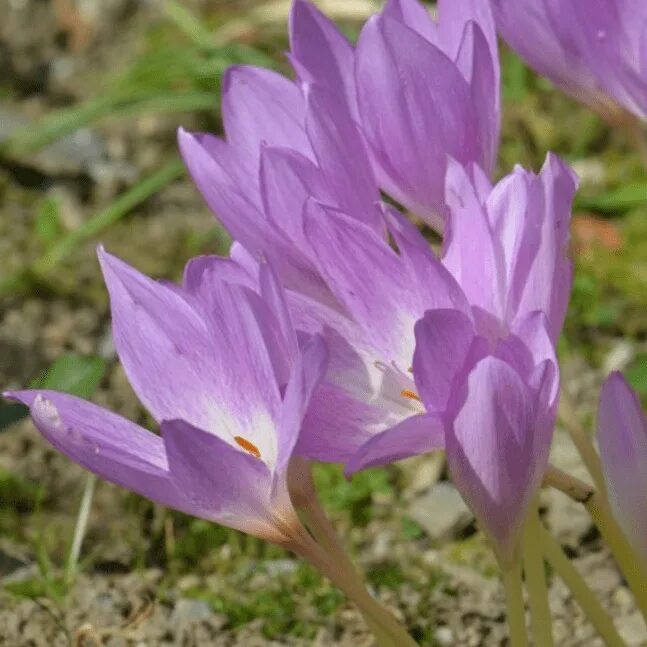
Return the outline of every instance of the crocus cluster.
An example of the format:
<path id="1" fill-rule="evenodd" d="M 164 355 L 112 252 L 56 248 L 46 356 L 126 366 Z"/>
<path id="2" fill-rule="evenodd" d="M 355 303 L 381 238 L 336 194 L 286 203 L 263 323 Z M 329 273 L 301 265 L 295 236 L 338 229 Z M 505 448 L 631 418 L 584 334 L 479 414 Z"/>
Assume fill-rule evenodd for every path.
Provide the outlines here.
<path id="1" fill-rule="evenodd" d="M 224 138 L 179 130 L 179 148 L 196 186 L 235 241 L 228 258 L 203 256 L 188 263 L 181 286 L 152 280 L 101 249 L 99 255 L 110 297 L 116 349 L 135 392 L 161 428 L 161 437 L 83 400 L 50 391 L 16 391 L 6 395 L 30 406 L 35 425 L 53 445 L 95 473 L 165 505 L 295 548 L 305 536 L 291 497 L 288 468 L 303 459 L 344 463 L 347 474 L 435 450 L 445 450 L 451 477 L 491 541 L 502 565 L 517 561 L 524 520 L 546 473 L 560 390 L 555 347 L 564 322 L 573 276 L 568 250 L 570 212 L 577 181 L 569 166 L 550 153 L 538 174 L 519 167 L 493 184 L 500 123 L 499 72 L 495 20 L 509 42 L 540 70 L 589 103 L 614 101 L 639 115 L 645 114 L 643 27 L 629 16 L 632 2 L 559 2 L 548 0 L 439 0 L 436 20 L 418 0 L 388 0 L 382 11 L 367 21 L 355 46 L 310 2 L 295 0 L 290 17 L 292 79 L 265 69 L 236 65 L 224 75 L 222 105 Z M 644 469 L 647 459 L 647 426 L 635 399 L 619 376 L 612 376 L 602 392 L 599 439 L 611 501 L 628 536 L 647 560 Z M 442 244 L 433 247 L 408 216 L 412 214 L 442 235 Z"/>

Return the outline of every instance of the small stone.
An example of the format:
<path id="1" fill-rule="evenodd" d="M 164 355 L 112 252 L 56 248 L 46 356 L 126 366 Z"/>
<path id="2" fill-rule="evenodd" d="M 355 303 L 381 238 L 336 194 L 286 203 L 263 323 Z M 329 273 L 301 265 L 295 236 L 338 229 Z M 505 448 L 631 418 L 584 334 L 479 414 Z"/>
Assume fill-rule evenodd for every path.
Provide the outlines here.
<path id="1" fill-rule="evenodd" d="M 453 631 L 448 627 L 440 627 L 435 630 L 434 635 L 436 642 L 440 645 L 454 645 L 455 643 Z"/>
<path id="2" fill-rule="evenodd" d="M 644 647 L 647 643 L 647 633 L 644 620 L 639 612 L 637 611 L 629 615 L 618 618 L 616 620 L 618 631 L 628 647 Z"/>
<path id="3" fill-rule="evenodd" d="M 267 573 L 271 577 L 275 577 L 281 575 L 294 573 L 298 569 L 298 564 L 295 560 L 287 559 L 268 560 L 264 565 Z"/>
<path id="4" fill-rule="evenodd" d="M 406 497 L 413 497 L 423 492 L 427 492 L 431 488 L 438 482 L 442 474 L 445 464 L 444 454 L 439 452 L 433 454 L 415 457 L 409 459 L 400 463 L 399 467 L 403 473 L 405 482 L 404 493 Z"/>
<path id="5" fill-rule="evenodd" d="M 425 494 L 418 497 L 412 501 L 408 509 L 409 516 L 422 527 L 432 540 L 440 542 L 448 540 L 455 537 L 472 523 L 473 515 L 454 486 L 450 483 L 444 481 L 436 484 Z"/>
<path id="6" fill-rule="evenodd" d="M 202 600 L 184 598 L 180 598 L 176 603 L 171 616 L 171 624 L 181 625 L 194 624 L 211 619 L 214 613 L 208 603 Z"/>
<path id="7" fill-rule="evenodd" d="M 614 344 L 603 360 L 603 373 L 607 374 L 614 371 L 623 371 L 631 363 L 634 358 L 635 354 L 634 348 L 632 344 L 625 340 L 621 340 Z"/>

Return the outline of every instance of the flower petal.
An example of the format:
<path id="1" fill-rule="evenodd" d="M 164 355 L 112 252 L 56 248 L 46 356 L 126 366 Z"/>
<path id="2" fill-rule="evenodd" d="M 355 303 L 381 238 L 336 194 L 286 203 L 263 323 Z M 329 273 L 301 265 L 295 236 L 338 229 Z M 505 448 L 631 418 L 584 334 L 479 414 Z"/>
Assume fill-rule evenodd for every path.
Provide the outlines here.
<path id="1" fill-rule="evenodd" d="M 296 65 L 296 71 L 302 81 L 321 83 L 336 91 L 342 89 L 348 108 L 353 116 L 357 116 L 357 103 L 354 76 L 354 55 L 352 46 L 345 36 L 338 30 L 334 23 L 321 13 L 312 3 L 301 0 L 295 0 L 290 15 L 290 26 L 291 59 Z"/>
<path id="2" fill-rule="evenodd" d="M 258 258 L 270 258 L 286 286 L 325 299 L 331 297 L 305 255 L 281 229 L 274 220 L 265 217 L 258 186 L 258 177 L 250 172 L 233 149 L 223 142 L 208 135 L 190 134 L 180 129 L 178 136 L 181 153 L 189 171 L 208 205 L 216 214 L 233 238 L 242 244 L 249 253 Z M 290 221 L 278 223 L 289 231 L 289 225 L 296 219 L 300 219 L 300 214 L 289 213 Z"/>
<path id="3" fill-rule="evenodd" d="M 454 482 L 486 532 L 492 538 L 500 559 L 512 560 L 518 547 L 519 536 L 527 509 L 539 486 L 546 467 L 552 429 L 538 428 L 534 392 L 527 387 L 513 368 L 497 358 L 487 357 L 478 363 L 467 377 L 463 393 L 456 391 L 456 415 L 446 434 L 446 448 L 448 465 Z"/>
<path id="4" fill-rule="evenodd" d="M 427 8 L 417 0 L 388 0 L 382 12 L 384 16 L 390 19 L 398 20 L 411 29 L 415 30 L 418 34 L 435 46 L 440 47 L 440 38 L 437 25 Z"/>
<path id="5" fill-rule="evenodd" d="M 328 195 L 313 195 L 318 198 L 340 208 L 344 212 L 363 221 L 380 233 L 383 228 L 383 221 L 380 213 L 376 206 L 380 196 L 376 180 L 374 176 L 365 141 L 360 131 L 352 119 L 347 107 L 329 89 L 314 85 L 306 87 L 307 112 L 306 117 L 306 128 L 320 169 L 326 180 Z"/>
<path id="6" fill-rule="evenodd" d="M 358 86 L 358 101 L 363 128 L 380 170 L 379 180 L 384 189 L 408 208 L 437 226 L 444 211 L 444 178 L 448 154 L 464 163 L 482 160 L 475 109 L 471 102 L 469 86 L 456 66 L 443 52 L 400 22 L 382 17 L 369 19 L 361 33 L 356 54 L 356 70 Z"/>
<path id="7" fill-rule="evenodd" d="M 517 316 L 537 310 L 543 310 L 547 315 L 550 335 L 555 343 L 562 328 L 570 295 L 572 280 L 572 263 L 568 255 L 569 227 L 573 198 L 578 184 L 573 170 L 556 156 L 549 154 L 539 176 L 536 181 L 543 199 L 535 202 L 535 208 L 539 208 L 539 213 L 528 212 L 526 228 L 536 227 L 540 233 L 540 241 L 532 264 L 528 271 L 516 273 L 513 279 L 513 288 L 520 296 L 516 308 Z"/>
<path id="8" fill-rule="evenodd" d="M 197 514 L 190 502 L 175 485 L 169 475 L 167 458 L 161 438 L 124 418 L 84 400 L 67 394 L 44 390 L 27 390 L 4 393 L 5 397 L 21 402 L 29 407 L 35 425 L 43 435 L 54 447 L 85 468 L 103 478 L 159 503 L 192 514 Z"/>
<path id="9" fill-rule="evenodd" d="M 454 381 L 459 372 L 463 368 L 473 343 L 475 335 L 472 321 L 464 314 L 455 310 L 430 310 L 415 324 L 416 348 L 413 359 L 413 373 L 418 391 L 428 411 L 442 412 L 446 410 Z"/>
<path id="10" fill-rule="evenodd" d="M 345 473 L 349 475 L 366 468 L 384 465 L 416 455 L 444 448 L 445 426 L 442 417 L 432 414 L 423 414 L 409 417 L 394 427 L 374 436 L 363 445 L 359 449 L 346 464 Z"/>
<path id="11" fill-rule="evenodd" d="M 218 367 L 206 323 L 197 311 L 174 289 L 152 280 L 100 248 L 99 259 L 110 296 L 114 339 L 118 354 L 130 381 L 139 398 L 157 421 L 180 416 L 209 430 L 214 424 L 212 401 L 220 380 Z"/>
<path id="12" fill-rule="evenodd" d="M 278 542 L 286 538 L 273 520 L 275 504 L 272 498 L 272 474 L 263 460 L 249 452 L 233 447 L 216 436 L 194 427 L 181 419 L 162 422 L 162 435 L 169 462 L 171 477 L 177 489 L 183 492 L 202 517 L 265 539 Z"/>
<path id="13" fill-rule="evenodd" d="M 451 0 L 438 0 L 438 16 L 440 26 L 439 33 L 443 49 L 452 60 L 457 60 L 459 56 L 459 51 L 463 43 L 467 26 L 471 23 L 476 26 L 483 36 L 487 44 L 487 54 L 497 71 L 497 78 L 499 69 L 498 54 L 497 33 L 494 18 L 490 6 L 490 0 L 462 0 L 458 2 Z M 498 86 L 498 77 L 495 82 Z"/>
<path id="14" fill-rule="evenodd" d="M 409 282 L 404 263 L 392 249 L 366 225 L 346 215 L 310 200 L 306 208 L 306 234 L 318 261 L 319 268 L 331 290 L 371 339 L 371 345 L 383 352 L 382 357 L 392 357 L 409 356 L 405 361 L 409 362 L 413 352 L 413 322 L 424 311 L 415 289 Z"/>
<path id="15" fill-rule="evenodd" d="M 450 160 L 447 172 L 447 187 L 446 198 L 450 213 L 445 234 L 443 262 L 463 289 L 470 304 L 501 320 L 503 311 L 503 298 L 505 290 L 505 271 L 503 254 L 500 249 L 500 241 L 494 236 L 485 207 L 481 203 L 474 179 L 463 166 L 454 160 Z"/>
<path id="16" fill-rule="evenodd" d="M 614 372 L 607 379 L 602 389 L 598 414 L 597 438 L 610 501 L 614 514 L 630 542 L 641 558 L 647 563 L 647 422 L 636 393 L 632 390 L 620 373 Z"/>
<path id="17" fill-rule="evenodd" d="M 237 65 L 229 68 L 223 77 L 222 104 L 222 116 L 228 143 L 256 165 L 260 157 L 261 144 L 265 143 L 272 146 L 286 146 L 306 155 L 310 155 L 310 147 L 304 130 L 305 108 L 304 99 L 298 86 L 287 78 L 271 70 L 245 65 Z"/>
<path id="18" fill-rule="evenodd" d="M 278 426 L 278 449 L 276 470 L 279 474 L 286 470 L 299 436 L 307 410 L 314 392 L 321 382 L 326 372 L 328 361 L 328 352 L 323 336 L 314 336 L 305 346 L 298 357 L 284 395 Z"/>

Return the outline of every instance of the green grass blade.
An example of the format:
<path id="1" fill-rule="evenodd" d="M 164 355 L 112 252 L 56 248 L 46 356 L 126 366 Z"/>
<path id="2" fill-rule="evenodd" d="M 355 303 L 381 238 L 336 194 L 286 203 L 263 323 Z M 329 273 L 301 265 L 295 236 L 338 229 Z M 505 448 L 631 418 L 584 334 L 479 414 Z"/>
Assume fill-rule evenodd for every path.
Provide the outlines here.
<path id="1" fill-rule="evenodd" d="M 172 0 L 167 0 L 164 4 L 164 13 L 167 18 L 194 43 L 199 47 L 208 48 L 213 47 L 213 36 L 201 20 L 194 14 L 179 3 Z"/>
<path id="2" fill-rule="evenodd" d="M 615 190 L 596 196 L 585 196 L 579 195 L 576 199 L 576 209 L 586 209 L 601 212 L 624 212 L 642 205 L 647 204 L 647 183 L 643 182 L 634 182 L 621 187 Z"/>
<path id="3" fill-rule="evenodd" d="M 98 234 L 118 221 L 134 208 L 172 182 L 184 175 L 185 168 L 181 160 L 176 158 L 161 169 L 140 181 L 120 196 L 105 209 L 97 214 L 88 221 L 62 238 L 47 254 L 37 261 L 33 268 L 34 272 L 39 275 L 45 274 L 55 265 L 65 258 L 81 243 Z"/>

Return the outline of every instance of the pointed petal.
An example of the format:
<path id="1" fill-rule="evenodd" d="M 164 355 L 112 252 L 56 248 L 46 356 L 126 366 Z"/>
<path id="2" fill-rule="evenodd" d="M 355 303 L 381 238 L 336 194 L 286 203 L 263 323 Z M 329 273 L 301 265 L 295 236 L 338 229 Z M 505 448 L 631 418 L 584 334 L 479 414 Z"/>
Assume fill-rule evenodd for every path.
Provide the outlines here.
<path id="1" fill-rule="evenodd" d="M 162 422 L 162 435 L 168 458 L 171 477 L 177 489 L 183 492 L 202 517 L 244 532 L 272 541 L 280 542 L 285 537 L 272 520 L 274 508 L 272 497 L 272 474 L 263 460 L 242 449 L 237 449 L 216 436 L 194 427 L 181 420 Z"/>
<path id="2" fill-rule="evenodd" d="M 457 396 L 457 415 L 445 434 L 448 465 L 454 482 L 486 532 L 492 539 L 501 559 L 512 559 L 518 547 L 519 536 L 528 506 L 534 496 L 543 476 L 547 460 L 546 446 L 550 444 L 552 430 L 538 429 L 534 409 L 535 401 L 533 392 L 526 386 L 513 368 L 499 359 L 488 357 L 479 362 L 466 379 L 463 393 Z"/>
<path id="3" fill-rule="evenodd" d="M 483 168 L 491 175 L 495 167 L 499 144 L 501 114 L 500 113 L 500 90 L 499 65 L 495 39 L 495 59 L 489 49 L 489 44 L 482 30 L 473 22 L 469 22 L 466 26 L 458 56 L 459 65 L 470 84 L 472 101 L 474 105 L 479 107 L 476 113 L 481 147 Z M 464 65 L 459 63 L 464 60 Z"/>
<path id="4" fill-rule="evenodd" d="M 527 274 L 515 276 L 514 280 L 524 285 L 517 309 L 518 315 L 542 309 L 547 315 L 550 335 L 555 343 L 560 333 L 565 317 L 572 284 L 572 263 L 568 255 L 569 229 L 573 198 L 578 185 L 573 170 L 556 156 L 549 154 L 538 179 L 543 195 L 543 210 L 538 214 L 529 214 L 528 219 L 534 219 L 525 226 L 534 226 L 540 229 L 540 242 L 534 261 Z"/>
<path id="5" fill-rule="evenodd" d="M 285 291 L 272 267 L 269 263 L 263 263 L 260 268 L 259 279 L 259 286 L 261 297 L 274 317 L 281 343 L 281 350 L 287 366 L 292 367 L 296 361 L 299 353 L 297 336 L 287 302 Z"/>
<path id="6" fill-rule="evenodd" d="M 495 68 L 499 68 L 497 36 L 495 23 L 490 6 L 490 0 L 462 0 L 458 2 L 451 0 L 438 0 L 438 7 L 439 22 L 440 26 L 439 31 L 443 48 L 447 55 L 454 60 L 458 58 L 461 45 L 463 41 L 466 28 L 470 22 L 477 25 L 487 43 L 489 56 L 493 63 Z"/>
<path id="7" fill-rule="evenodd" d="M 214 424 L 212 400 L 219 381 L 219 374 L 206 324 L 199 314 L 176 290 L 152 280 L 101 249 L 99 258 L 110 297 L 114 340 L 118 354 L 130 381 L 139 398 L 157 421 L 179 416 L 210 429 Z"/>
<path id="8" fill-rule="evenodd" d="M 597 438 L 610 502 L 615 516 L 627 537 L 641 558 L 647 563 L 647 421 L 641 407 L 638 397 L 619 373 L 612 373 L 607 379 L 602 389 L 598 414 Z"/>
<path id="9" fill-rule="evenodd" d="M 184 270 L 182 288 L 199 299 L 204 299 L 211 289 L 211 287 L 215 281 L 224 281 L 249 287 L 253 287 L 256 283 L 253 276 L 249 275 L 248 270 L 230 257 L 206 256 L 193 257 L 186 265 Z"/>
<path id="10" fill-rule="evenodd" d="M 427 8 L 417 0 L 388 0 L 382 12 L 384 16 L 390 19 L 397 20 L 416 32 L 432 44 L 440 48 L 440 39 L 437 26 Z"/>
<path id="11" fill-rule="evenodd" d="M 285 77 L 271 70 L 244 65 L 229 67 L 223 78 L 222 101 L 222 114 L 228 143 L 238 150 L 257 167 L 262 142 L 274 146 L 285 146 L 309 156 L 310 148 L 304 129 L 305 105 L 301 92 L 297 85 Z"/>
<path id="12" fill-rule="evenodd" d="M 401 203 L 434 225 L 444 210 L 444 178 L 448 154 L 464 163 L 481 160 L 475 110 L 471 102 L 469 86 L 456 66 L 443 52 L 400 22 L 386 18 L 373 18 L 368 21 L 361 33 L 356 55 L 356 71 L 358 82 L 358 101 L 363 128 L 380 170 L 379 180 L 385 190 Z"/>
<path id="13" fill-rule="evenodd" d="M 325 375 L 328 363 L 328 351 L 323 337 L 315 336 L 304 347 L 297 360 L 285 392 L 278 427 L 279 440 L 276 471 L 281 474 L 286 469 L 302 428 L 303 420 L 307 411 L 313 394 Z"/>
<path id="14" fill-rule="evenodd" d="M 54 447 L 85 468 L 103 478 L 159 503 L 192 514 L 197 514 L 191 504 L 176 487 L 170 478 L 165 450 L 161 438 L 124 418 L 81 399 L 67 394 L 44 390 L 30 390 L 4 393 L 6 397 L 29 406 L 34 423 L 41 433 Z"/>
<path id="15" fill-rule="evenodd" d="M 233 149 L 222 141 L 208 135 L 190 134 L 180 129 L 178 136 L 181 153 L 193 179 L 208 205 L 216 214 L 233 238 L 240 242 L 250 254 L 257 258 L 270 258 L 286 286 L 325 299 L 330 297 L 320 279 L 310 265 L 306 256 L 281 229 L 283 224 L 289 232 L 288 223 L 278 223 L 263 214 L 257 175 L 250 172 Z M 290 213 L 290 223 L 295 216 Z"/>
<path id="16" fill-rule="evenodd" d="M 265 222 L 260 209 L 260 197 L 255 187 L 256 179 L 253 174 L 253 170 L 244 165 L 234 150 L 223 141 L 207 134 L 193 133 L 178 129 L 178 144 L 184 161 L 195 183 L 207 204 L 233 237 L 255 252 L 262 249 L 264 236 L 275 237 Z"/>
<path id="17" fill-rule="evenodd" d="M 352 315 L 354 319 L 366 332 L 374 348 L 381 349 L 387 357 L 399 357 L 402 353 L 410 359 L 413 351 L 413 323 L 423 311 L 414 288 L 408 284 L 405 266 L 396 253 L 366 225 L 344 214 L 311 201 L 306 208 L 306 234 L 318 261 L 319 268 L 331 290 Z M 371 281 L 367 280 L 369 271 Z"/>
<path id="18" fill-rule="evenodd" d="M 431 310 L 415 324 L 416 348 L 413 359 L 413 371 L 417 389 L 428 411 L 444 412 L 446 410 L 454 381 L 459 372 L 463 367 L 470 351 L 475 335 L 472 321 L 463 313 L 453 310 Z"/>
<path id="19" fill-rule="evenodd" d="M 310 250 L 304 232 L 303 210 L 308 198 L 312 196 L 323 198 L 327 193 L 323 176 L 315 164 L 299 153 L 285 148 L 263 147 L 260 172 L 261 194 L 265 213 L 269 221 L 276 227 L 281 229 L 289 238 L 292 244 L 307 254 Z"/>
<path id="20" fill-rule="evenodd" d="M 345 473 L 349 475 L 366 468 L 384 465 L 413 456 L 444 448 L 444 442 L 445 426 L 441 417 L 433 414 L 424 414 L 410 417 L 391 429 L 375 435 L 369 440 L 350 458 L 345 468 Z"/>
<path id="21" fill-rule="evenodd" d="M 289 26 L 291 49 L 291 59 L 299 64 L 297 71 L 302 81 L 322 83 L 329 88 L 338 91 L 342 89 L 347 106 L 353 116 L 357 116 L 357 103 L 354 76 L 354 55 L 352 46 L 345 36 L 338 30 L 334 23 L 321 13 L 312 3 L 301 0 L 295 0 L 292 7 Z"/>
<path id="22" fill-rule="evenodd" d="M 330 90 L 316 85 L 306 88 L 307 105 L 306 128 L 320 169 L 326 180 L 328 195 L 314 195 L 319 199 L 327 201 L 352 216 L 364 222 L 379 232 L 383 229 L 382 217 L 375 205 L 380 199 L 377 183 L 372 170 L 365 141 L 348 110 Z"/>
<path id="23" fill-rule="evenodd" d="M 436 255 L 429 242 L 422 235 L 419 229 L 405 216 L 397 210 L 384 206 L 384 214 L 389 232 L 393 238 L 410 275 L 410 285 L 418 292 L 421 302 L 425 304 L 425 309 L 435 309 L 446 308 L 459 310 L 469 315 L 471 308 L 462 289 L 448 270 Z"/>
<path id="24" fill-rule="evenodd" d="M 465 168 L 454 160 L 450 160 L 447 175 L 447 187 L 446 198 L 450 213 L 444 242 L 445 252 L 443 263 L 462 287 L 470 304 L 498 318 L 502 317 L 504 286 L 504 259 L 499 247 L 500 243 L 493 234 L 486 210 L 480 201 L 472 179 Z"/>

